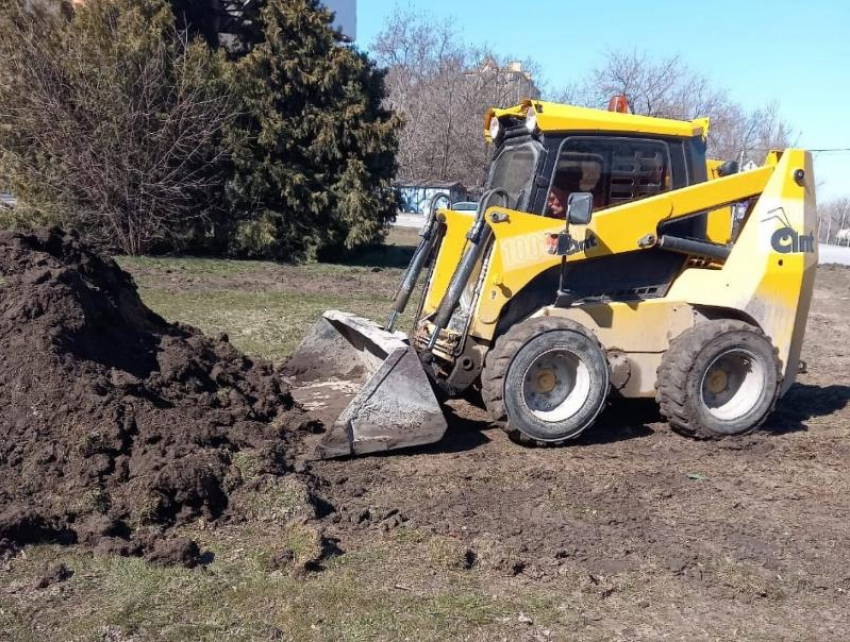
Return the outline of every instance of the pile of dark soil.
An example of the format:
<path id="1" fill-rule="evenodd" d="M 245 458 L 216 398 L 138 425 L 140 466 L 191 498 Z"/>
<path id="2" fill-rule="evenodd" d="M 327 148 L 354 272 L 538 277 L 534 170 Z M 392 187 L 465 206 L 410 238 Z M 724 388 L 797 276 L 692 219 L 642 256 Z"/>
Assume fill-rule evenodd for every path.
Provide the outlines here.
<path id="1" fill-rule="evenodd" d="M 72 543 L 126 555 L 145 555 L 156 562 L 195 564 L 199 550 L 193 542 L 170 537 L 170 528 L 198 519 L 215 520 L 228 514 L 229 494 L 244 483 L 233 456 L 250 448 L 262 473 L 281 474 L 291 470 L 287 454 L 305 425 L 303 417 L 271 365 L 249 359 L 229 344 L 225 335 L 214 341 L 190 326 L 169 324 L 143 305 L 131 278 L 112 260 L 99 257 L 73 236 L 54 229 L 30 234 L 0 232 L 0 555 L 24 544 L 49 541 Z"/>

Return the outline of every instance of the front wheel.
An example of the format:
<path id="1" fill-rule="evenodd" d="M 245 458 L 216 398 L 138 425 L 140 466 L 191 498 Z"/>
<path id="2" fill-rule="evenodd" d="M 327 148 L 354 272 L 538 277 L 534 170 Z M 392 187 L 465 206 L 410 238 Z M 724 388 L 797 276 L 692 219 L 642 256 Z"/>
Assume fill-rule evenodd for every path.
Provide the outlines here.
<path id="1" fill-rule="evenodd" d="M 780 391 L 781 369 L 773 345 L 759 328 L 738 320 L 715 320 L 700 324 L 686 331 L 674 340 L 666 353 L 658 370 L 656 399 L 664 416 L 675 430 L 695 438 L 714 439 L 751 432 L 761 425 L 775 406 Z"/>
<path id="2" fill-rule="evenodd" d="M 482 378 L 482 396 L 492 417 L 514 441 L 526 444 L 558 445 L 577 437 L 592 424 L 605 404 L 609 389 L 609 368 L 605 353 L 595 336 L 588 330 L 574 321 L 555 317 L 542 317 L 519 323 L 498 339 L 495 347 L 488 356 Z"/>

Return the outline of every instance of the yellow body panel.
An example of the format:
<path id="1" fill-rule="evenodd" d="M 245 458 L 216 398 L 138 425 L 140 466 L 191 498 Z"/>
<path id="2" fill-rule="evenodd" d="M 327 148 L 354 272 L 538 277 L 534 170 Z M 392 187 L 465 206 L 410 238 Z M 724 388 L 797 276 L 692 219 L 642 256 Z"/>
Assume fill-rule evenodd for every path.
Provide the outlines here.
<path id="1" fill-rule="evenodd" d="M 548 307 L 542 309 L 534 316 L 555 316 L 569 318 L 592 330 L 608 352 L 620 353 L 621 357 L 616 363 L 625 364 L 626 376 L 615 371 L 612 384 L 621 395 L 632 398 L 651 398 L 655 396 L 656 371 L 665 352 L 674 338 L 695 325 L 700 318 L 699 313 L 690 305 L 665 299 L 655 299 L 639 302 L 618 302 L 596 303 L 566 308 Z"/>
<path id="2" fill-rule="evenodd" d="M 600 302 L 567 308 L 547 307 L 540 311 L 541 316 L 567 316 L 594 330 L 600 340 L 608 349 L 626 352 L 651 352 L 660 353 L 666 351 L 672 339 L 686 329 L 694 325 L 693 308 L 680 302 L 672 302 L 666 299 L 653 299 L 639 302 Z"/>
<path id="3" fill-rule="evenodd" d="M 729 258 L 720 270 L 686 270 L 673 284 L 666 298 L 710 306 L 720 306 L 742 311 L 759 325 L 772 340 L 784 368 L 783 393 L 793 383 L 797 368 L 812 294 L 817 263 L 817 216 L 811 154 L 798 150 L 789 150 L 784 153 L 755 207 L 745 223 Z M 793 175 L 796 170 L 804 170 L 806 179 L 803 187 L 794 180 Z"/>
<path id="4" fill-rule="evenodd" d="M 729 206 L 710 211 L 707 218 L 706 235 L 707 239 L 713 243 L 724 244 L 728 243 L 731 239 L 732 225 L 732 207 Z"/>
<path id="5" fill-rule="evenodd" d="M 707 223 L 706 236 L 711 242 L 725 244 L 731 240 L 732 224 L 732 207 L 728 206 L 710 211 L 707 218 Z M 718 171 L 723 162 L 720 160 L 707 160 L 707 173 L 709 181 L 720 178 Z"/>
<path id="6" fill-rule="evenodd" d="M 774 171 L 771 166 L 693 186 L 597 212 L 588 226 L 572 226 L 571 233 L 575 239 L 586 244 L 586 248 L 567 257 L 567 261 L 576 261 L 624 252 L 640 251 L 639 241 L 649 234 L 657 235 L 659 224 L 678 217 L 703 211 L 714 205 L 740 200 L 759 194 Z M 496 239 L 489 272 L 471 328 L 472 335 L 487 339 L 492 338 L 503 306 L 535 277 L 543 271 L 560 264 L 562 258 L 547 253 L 546 235 L 563 231 L 564 221 L 518 212 L 510 211 L 506 222 L 491 225 Z M 492 207 L 487 216 L 489 222 L 491 213 L 504 210 Z"/>
<path id="7" fill-rule="evenodd" d="M 539 129 L 544 132 L 561 132 L 565 131 L 586 132 L 626 132 L 685 138 L 707 135 L 709 124 L 706 118 L 689 121 L 682 121 L 621 113 L 547 102 L 526 100 L 519 105 L 505 109 L 491 109 L 485 116 L 484 130 L 486 139 L 490 137 L 489 129 L 491 118 L 509 116 L 524 119 L 529 108 L 534 107 Z"/>
<path id="8" fill-rule="evenodd" d="M 674 335 L 688 324 L 681 312 L 702 306 L 728 309 L 728 315 L 748 318 L 764 330 L 778 350 L 784 373 L 783 392 L 794 382 L 810 302 L 817 259 L 814 181 L 810 154 L 796 149 L 769 156 L 764 167 L 597 212 L 588 226 L 571 226 L 572 237 L 584 244 L 565 260 L 578 261 L 617 253 L 647 251 L 639 243 L 650 235 L 657 236 L 661 223 L 759 196 L 727 261 L 718 269 L 688 267 L 675 279 L 665 298 L 639 302 L 599 304 L 543 313 L 588 316 L 606 348 L 645 354 L 661 355 Z M 492 341 L 504 306 L 539 274 L 560 264 L 563 258 L 547 253 L 546 235 L 563 231 L 564 221 L 493 207 L 485 215 L 495 237 L 489 264 L 468 332 L 479 340 Z M 426 315 L 436 309 L 464 249 L 465 235 L 474 220 L 469 214 L 446 212 L 447 234 L 439 255 L 424 309 Z M 648 396 L 654 383 L 644 372 L 644 379 L 630 388 L 631 396 Z M 507 214 L 507 219 L 493 224 L 491 216 L 495 213 Z M 797 169 L 805 172 L 802 187 L 794 177 Z"/>
<path id="9" fill-rule="evenodd" d="M 719 168 L 723 165 L 724 161 L 720 160 L 712 159 L 708 159 L 706 162 L 707 173 L 709 180 L 712 180 L 720 177 L 718 172 Z"/>
<path id="10" fill-rule="evenodd" d="M 461 212 L 449 210 L 442 210 L 438 214 L 445 219 L 446 233 L 436 259 L 436 268 L 433 273 L 425 298 L 423 312 L 427 314 L 436 310 L 448 287 L 454 272 L 454 267 L 460 262 L 465 246 L 467 233 L 474 222 L 476 213 L 465 211 Z"/>

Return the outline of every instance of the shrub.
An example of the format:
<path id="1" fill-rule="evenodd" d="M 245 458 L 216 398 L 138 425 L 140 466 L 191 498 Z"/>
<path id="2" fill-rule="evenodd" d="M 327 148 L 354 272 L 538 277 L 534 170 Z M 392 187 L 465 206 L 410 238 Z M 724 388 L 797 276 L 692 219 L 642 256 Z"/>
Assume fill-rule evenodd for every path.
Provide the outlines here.
<path id="1" fill-rule="evenodd" d="M 56 224 L 75 228 L 106 249 L 132 254 L 171 251 L 217 252 L 249 257 L 300 259 L 357 248 L 380 239 L 397 208 L 391 183 L 396 171 L 398 118 L 383 108 L 384 74 L 363 54 L 341 42 L 331 25 L 331 15 L 314 0 L 267 0 L 252 32 L 230 51 L 216 51 L 208 26 L 193 25 L 183 0 L 88 0 L 74 10 L 54 0 L 35 10 L 29 0 L 7 0 L 0 5 L 0 185 L 16 194 L 20 205 L 0 223 L 21 226 Z"/>
<path id="2" fill-rule="evenodd" d="M 233 109 L 229 91 L 221 79 L 223 60 L 202 43 L 189 43 L 177 29 L 167 0 L 89 0 L 70 15 L 45 9 L 27 9 L 21 0 L 11 0 L 0 9 L 0 172 L 19 200 L 12 223 L 31 226 L 56 223 L 77 229 L 102 246 L 129 254 L 184 247 L 206 233 L 224 206 L 224 185 L 229 165 L 220 139 L 224 127 L 232 117 Z"/>

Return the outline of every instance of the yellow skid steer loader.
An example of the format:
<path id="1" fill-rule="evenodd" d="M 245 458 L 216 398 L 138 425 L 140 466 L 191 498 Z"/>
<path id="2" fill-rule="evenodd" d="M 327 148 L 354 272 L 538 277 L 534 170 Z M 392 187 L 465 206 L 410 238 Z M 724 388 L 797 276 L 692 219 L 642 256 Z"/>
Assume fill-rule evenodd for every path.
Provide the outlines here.
<path id="1" fill-rule="evenodd" d="M 287 366 L 296 398 L 329 427 L 320 444 L 319 457 L 334 457 L 383 451 L 438 442 L 447 428 L 440 401 L 478 389 L 492 418 L 518 443 L 563 444 L 590 428 L 609 398 L 655 398 L 671 427 L 684 434 L 709 439 L 747 433 L 760 425 L 795 380 L 817 263 L 815 183 L 810 153 L 793 149 L 769 153 L 763 166 L 740 173 L 735 165 L 706 159 L 707 119 L 685 122 L 527 100 L 518 106 L 487 113 L 484 134 L 494 145 L 487 187 L 476 213 L 438 209 L 434 200 L 386 326 L 339 311 L 327 311 L 306 337 Z M 396 322 L 420 282 L 425 283 L 410 335 L 395 331 Z"/>

